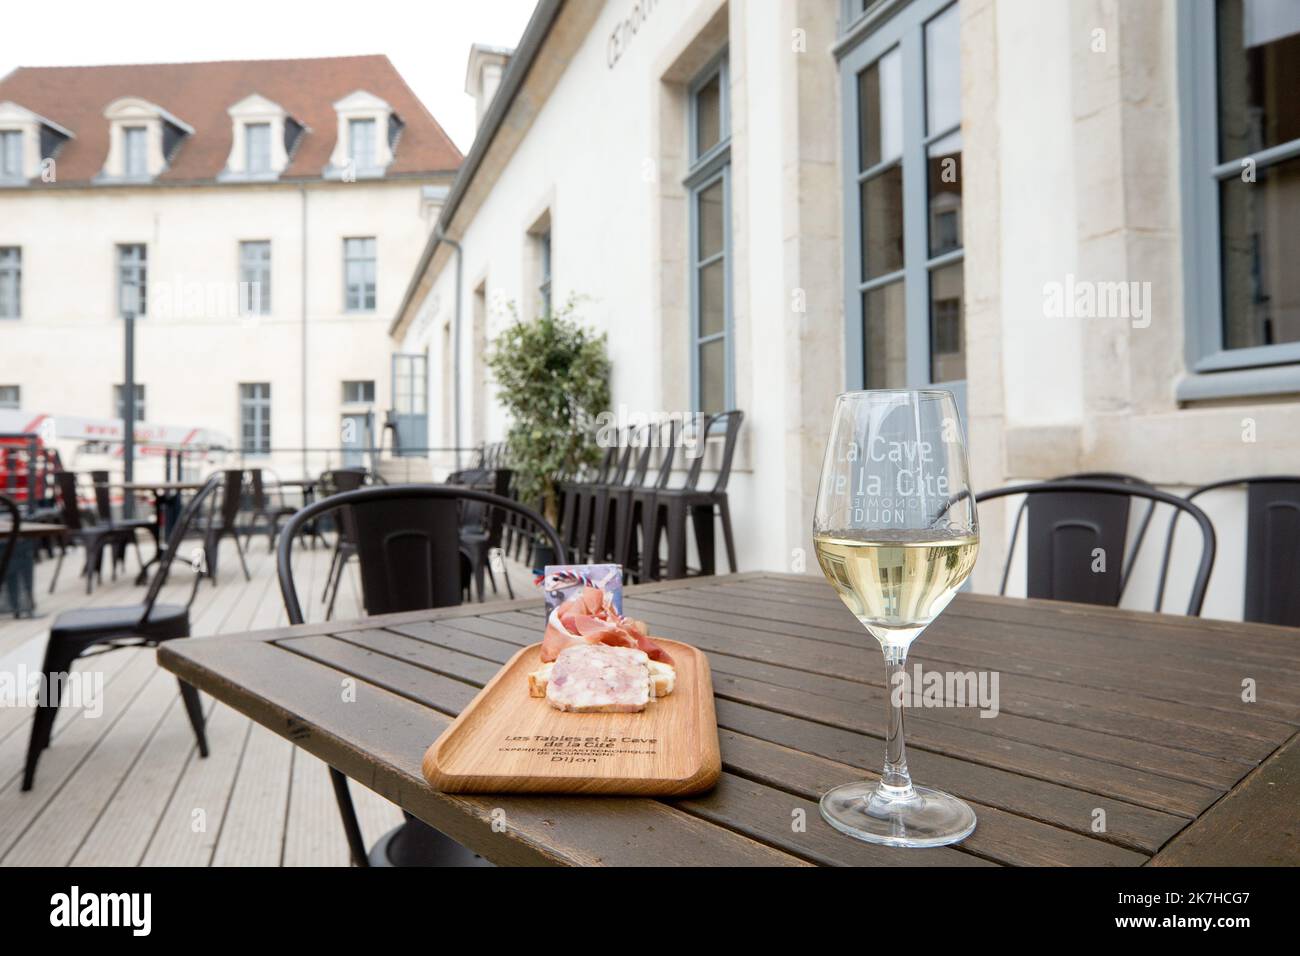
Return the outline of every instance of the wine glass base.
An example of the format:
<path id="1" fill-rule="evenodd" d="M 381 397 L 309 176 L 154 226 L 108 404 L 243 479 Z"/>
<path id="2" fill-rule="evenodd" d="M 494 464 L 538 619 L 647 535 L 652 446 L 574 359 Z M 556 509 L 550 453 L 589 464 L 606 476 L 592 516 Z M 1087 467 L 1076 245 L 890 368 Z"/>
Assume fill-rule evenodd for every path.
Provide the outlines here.
<path id="1" fill-rule="evenodd" d="M 842 785 L 827 792 L 820 800 L 821 815 L 837 830 L 862 841 L 884 845 L 910 847 L 935 847 L 956 843 L 968 836 L 976 826 L 976 815 L 966 803 L 944 792 L 922 787 L 913 787 L 913 796 L 901 799 L 888 797 L 874 781 L 865 781 Z"/>

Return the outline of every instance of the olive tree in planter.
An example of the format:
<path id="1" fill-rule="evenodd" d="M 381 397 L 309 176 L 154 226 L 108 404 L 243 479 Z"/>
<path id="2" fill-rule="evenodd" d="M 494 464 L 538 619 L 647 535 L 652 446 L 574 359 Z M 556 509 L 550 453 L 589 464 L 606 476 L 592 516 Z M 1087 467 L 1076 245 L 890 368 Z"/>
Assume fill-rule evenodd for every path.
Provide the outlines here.
<path id="1" fill-rule="evenodd" d="M 528 321 L 517 319 L 494 339 L 486 359 L 499 389 L 499 400 L 509 413 L 511 422 L 507 437 L 510 465 L 514 471 L 521 500 L 528 504 L 540 503 L 540 510 L 553 525 L 558 521 L 557 480 L 561 476 L 574 474 L 582 466 L 597 463 L 601 453 L 596 441 L 595 424 L 598 415 L 608 409 L 610 367 L 604 334 L 594 334 L 583 326 L 576 314 L 576 300 L 571 298 L 558 309 Z"/>

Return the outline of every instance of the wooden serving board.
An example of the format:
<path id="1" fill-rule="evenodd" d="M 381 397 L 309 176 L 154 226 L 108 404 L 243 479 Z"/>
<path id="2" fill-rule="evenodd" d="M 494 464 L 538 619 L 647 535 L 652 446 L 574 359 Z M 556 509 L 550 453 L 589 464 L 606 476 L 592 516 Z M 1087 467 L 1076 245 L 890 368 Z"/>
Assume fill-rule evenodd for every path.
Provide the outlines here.
<path id="1" fill-rule="evenodd" d="M 528 674 L 540 666 L 541 643 L 526 647 L 509 660 L 427 751 L 422 770 L 431 787 L 442 792 L 467 793 L 513 792 L 646 795 L 688 795 L 710 789 L 720 776 L 721 764 L 709 665 L 704 654 L 687 644 L 656 638 L 673 659 L 677 683 L 672 693 L 637 713 L 572 713 L 556 710 L 545 699 L 528 696 Z"/>

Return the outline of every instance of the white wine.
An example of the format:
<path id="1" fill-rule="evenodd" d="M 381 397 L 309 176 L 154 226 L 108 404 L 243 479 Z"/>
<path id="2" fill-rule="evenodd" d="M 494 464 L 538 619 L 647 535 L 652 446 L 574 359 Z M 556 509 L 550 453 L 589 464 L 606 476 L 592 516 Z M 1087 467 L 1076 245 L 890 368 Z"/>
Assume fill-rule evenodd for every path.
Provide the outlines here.
<path id="1" fill-rule="evenodd" d="M 845 532 L 814 536 L 814 546 L 821 568 L 848 608 L 883 642 L 909 642 L 946 607 L 973 569 L 980 539 L 965 532 L 872 530 L 868 532 Z"/>

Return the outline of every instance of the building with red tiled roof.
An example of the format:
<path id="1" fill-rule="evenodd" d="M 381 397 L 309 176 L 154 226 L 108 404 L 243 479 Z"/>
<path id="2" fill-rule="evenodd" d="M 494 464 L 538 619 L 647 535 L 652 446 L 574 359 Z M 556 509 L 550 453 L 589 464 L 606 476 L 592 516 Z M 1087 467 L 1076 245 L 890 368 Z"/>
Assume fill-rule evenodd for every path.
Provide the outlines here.
<path id="1" fill-rule="evenodd" d="M 422 356 L 394 357 L 385 333 L 463 156 L 384 55 L 328 58 L 17 69 L 0 79 L 0 386 L 22 408 L 59 415 L 119 416 L 124 354 L 121 314 L 136 305 L 136 383 L 145 421 L 207 428 L 230 435 L 249 461 L 314 471 L 361 457 L 358 451 L 302 454 L 299 448 L 359 449 L 378 444 L 378 432 L 390 411 L 397 411 L 405 447 L 425 445 L 423 397 L 392 382 L 424 377 Z"/>

